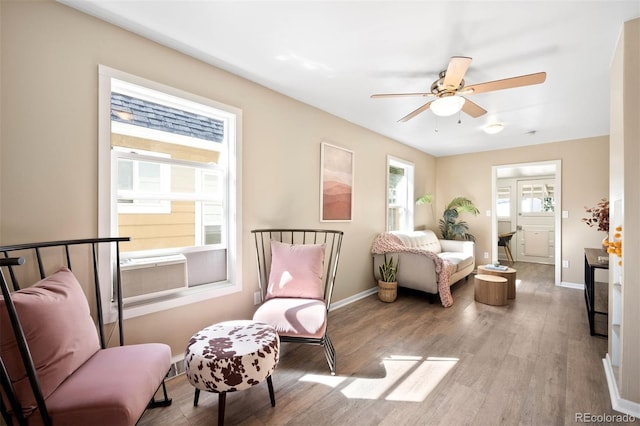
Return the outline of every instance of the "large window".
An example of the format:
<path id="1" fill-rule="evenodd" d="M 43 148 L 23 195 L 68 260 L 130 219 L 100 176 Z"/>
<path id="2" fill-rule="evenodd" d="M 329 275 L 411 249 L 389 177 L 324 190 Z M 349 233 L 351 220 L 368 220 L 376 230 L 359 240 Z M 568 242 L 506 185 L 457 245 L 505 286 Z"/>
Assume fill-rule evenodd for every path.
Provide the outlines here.
<path id="1" fill-rule="evenodd" d="M 414 227 L 414 167 L 411 163 L 398 159 L 392 157 L 388 157 L 387 166 L 387 231 L 413 231 Z"/>
<path id="2" fill-rule="evenodd" d="M 122 282 L 125 305 L 130 312 L 146 313 L 237 290 L 239 286 L 238 274 L 239 230 L 235 221 L 240 200 L 237 176 L 240 159 L 237 155 L 240 112 L 230 107 L 107 68 L 100 67 L 100 159 L 99 218 L 101 235 L 132 237 L 131 241 L 121 245 Z M 106 294 L 115 297 L 112 287 Z"/>

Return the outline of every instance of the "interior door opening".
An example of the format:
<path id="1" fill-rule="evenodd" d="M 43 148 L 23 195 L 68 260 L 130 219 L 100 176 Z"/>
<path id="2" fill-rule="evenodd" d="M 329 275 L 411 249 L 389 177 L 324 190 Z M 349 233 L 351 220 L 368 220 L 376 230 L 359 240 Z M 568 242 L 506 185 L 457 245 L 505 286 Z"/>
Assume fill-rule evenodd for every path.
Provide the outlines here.
<path id="1" fill-rule="evenodd" d="M 552 161 L 512 164 L 493 167 L 492 182 L 493 207 L 492 212 L 492 261 L 498 260 L 502 263 L 510 263 L 510 256 L 514 261 L 550 264 L 555 265 L 555 285 L 561 285 L 561 160 Z M 509 243 L 510 253 L 504 246 L 505 236 L 511 235 Z"/>

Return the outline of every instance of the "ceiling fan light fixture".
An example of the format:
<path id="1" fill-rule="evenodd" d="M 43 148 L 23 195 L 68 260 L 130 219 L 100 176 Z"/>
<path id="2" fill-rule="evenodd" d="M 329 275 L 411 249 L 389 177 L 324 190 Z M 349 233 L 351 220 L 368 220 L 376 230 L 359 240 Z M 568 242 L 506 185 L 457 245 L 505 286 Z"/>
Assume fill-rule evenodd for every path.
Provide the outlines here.
<path id="1" fill-rule="evenodd" d="M 503 130 L 504 130 L 504 125 L 503 123 L 495 122 L 497 123 L 492 123 L 487 125 L 483 128 L 484 132 L 491 135 L 499 133 Z"/>
<path id="2" fill-rule="evenodd" d="M 435 115 L 444 117 L 453 115 L 459 112 L 465 103 L 465 99 L 459 96 L 452 95 L 454 96 L 449 96 L 441 97 L 437 99 L 431 103 L 430 108 Z"/>

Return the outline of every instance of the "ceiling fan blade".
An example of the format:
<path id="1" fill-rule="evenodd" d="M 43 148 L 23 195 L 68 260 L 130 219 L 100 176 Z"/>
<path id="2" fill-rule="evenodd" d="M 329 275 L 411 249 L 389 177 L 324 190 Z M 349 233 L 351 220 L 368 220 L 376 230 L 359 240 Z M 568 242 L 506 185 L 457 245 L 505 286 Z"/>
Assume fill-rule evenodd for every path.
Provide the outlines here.
<path id="1" fill-rule="evenodd" d="M 397 121 L 400 122 L 405 122 L 411 119 L 421 113 L 429 109 L 430 105 L 433 101 L 430 101 L 410 113 L 399 120 Z"/>
<path id="2" fill-rule="evenodd" d="M 543 83 L 546 79 L 546 72 L 541 72 L 539 73 L 531 74 L 499 80 L 467 86 L 463 88 L 462 93 L 469 94 L 473 93 L 473 94 L 512 88 L 538 84 Z"/>
<path id="3" fill-rule="evenodd" d="M 471 62 L 472 58 L 466 57 L 451 57 L 443 82 L 445 90 L 454 90 L 458 88 Z"/>
<path id="4" fill-rule="evenodd" d="M 487 111 L 475 103 L 466 98 L 465 97 L 465 102 L 462 107 L 462 111 L 474 118 L 476 118 L 486 114 Z"/>
<path id="5" fill-rule="evenodd" d="M 429 93 L 401 93 L 393 94 L 395 93 L 383 94 L 374 94 L 369 97 L 373 98 L 380 98 L 401 97 L 425 97 L 436 96 L 432 93 L 428 92 Z"/>

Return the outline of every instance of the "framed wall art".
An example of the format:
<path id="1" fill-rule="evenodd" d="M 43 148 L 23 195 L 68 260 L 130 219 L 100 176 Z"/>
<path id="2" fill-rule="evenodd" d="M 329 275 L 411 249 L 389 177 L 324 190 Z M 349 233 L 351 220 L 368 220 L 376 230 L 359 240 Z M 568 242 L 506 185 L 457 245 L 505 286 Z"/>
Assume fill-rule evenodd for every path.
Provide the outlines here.
<path id="1" fill-rule="evenodd" d="M 353 191 L 354 169 L 354 152 L 346 149 L 323 142 L 321 145 L 321 165 L 320 188 L 320 220 L 323 222 L 328 222 L 351 221 L 353 213 Z"/>

